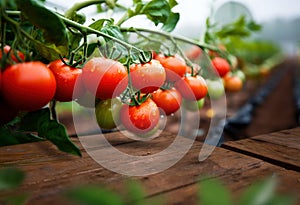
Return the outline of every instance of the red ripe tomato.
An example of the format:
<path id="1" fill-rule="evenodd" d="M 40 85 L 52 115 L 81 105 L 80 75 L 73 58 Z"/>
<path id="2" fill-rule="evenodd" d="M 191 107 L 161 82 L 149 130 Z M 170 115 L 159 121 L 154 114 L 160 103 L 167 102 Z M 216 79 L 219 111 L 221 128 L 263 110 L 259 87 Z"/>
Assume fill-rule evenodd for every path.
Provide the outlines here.
<path id="1" fill-rule="evenodd" d="M 12 108 L 8 105 L 7 104 L 7 103 L 0 101 L 0 126 L 5 124 L 9 122 L 15 118 L 18 114 L 18 111 L 13 108 Z"/>
<path id="2" fill-rule="evenodd" d="M 180 57 L 176 55 L 172 56 L 165 56 L 161 54 L 158 54 L 155 59 L 159 60 L 162 65 L 165 69 L 166 73 L 166 80 L 170 82 L 174 82 L 178 80 L 185 75 L 187 68 L 187 66 L 184 60 Z"/>
<path id="3" fill-rule="evenodd" d="M 214 68 L 219 75 L 221 77 L 225 76 L 230 70 L 230 66 L 226 59 L 220 57 L 216 57 L 212 59 L 212 64 Z"/>
<path id="4" fill-rule="evenodd" d="M 205 97 L 208 91 L 208 89 L 205 81 L 204 78 L 198 75 L 194 76 L 186 76 L 180 80 L 175 83 L 175 87 L 180 93 L 184 99 L 191 100 L 199 100 L 204 97 Z"/>
<path id="5" fill-rule="evenodd" d="M 132 83 L 132 84 L 136 89 L 141 90 L 142 93 L 149 93 L 153 92 L 159 88 L 161 86 L 162 86 L 166 79 L 166 73 L 159 61 L 155 60 L 151 60 L 150 62 L 143 64 L 132 64 L 130 67 L 130 72 Z"/>
<path id="6" fill-rule="evenodd" d="M 10 56 L 11 58 L 14 62 L 18 63 L 19 61 L 15 54 L 14 53 L 14 52 L 9 45 L 5 45 L 3 48 L 3 49 L 6 54 L 10 51 Z M 20 59 L 24 61 L 25 60 L 25 56 L 22 52 L 18 51 L 17 50 L 17 54 Z M 2 51 L 0 48 L 0 59 L 2 59 L 3 53 L 2 55 Z"/>
<path id="7" fill-rule="evenodd" d="M 119 62 L 114 60 L 101 57 L 95 57 L 90 60 L 84 65 L 83 70 L 82 76 L 84 85 L 91 93 L 95 94 L 97 98 L 103 100 L 116 97 L 122 93 L 126 88 L 128 84 L 127 76 L 128 76 L 126 68 Z"/>
<path id="8" fill-rule="evenodd" d="M 56 89 L 56 81 L 54 76 L 50 69 L 44 64 L 35 60 L 34 62 L 28 62 L 16 64 L 9 67 L 3 72 L 2 81 L 2 90 L 5 101 L 10 105 L 16 109 L 26 111 L 30 111 L 39 109 L 49 103 L 54 96 Z"/>
<path id="9" fill-rule="evenodd" d="M 181 106 L 182 98 L 181 94 L 173 87 L 172 89 L 166 90 L 159 89 L 152 94 L 152 98 L 153 100 L 157 105 L 160 108 L 164 111 L 166 115 L 169 115 L 176 112 L 180 107 Z"/>
<path id="10" fill-rule="evenodd" d="M 149 98 L 144 102 L 140 105 L 132 106 L 126 105 L 128 104 L 123 105 L 120 111 L 120 118 L 121 122 L 127 130 L 128 130 L 136 134 L 144 134 L 150 131 L 155 128 L 158 124 L 160 117 L 159 109 L 158 108 L 154 101 Z"/>
<path id="11" fill-rule="evenodd" d="M 200 57 L 202 53 L 202 49 L 200 47 L 193 45 L 195 46 L 193 46 L 186 51 L 185 54 L 189 59 L 194 60 L 195 60 Z"/>
<path id="12" fill-rule="evenodd" d="M 84 87 L 78 87 L 76 90 L 76 94 L 72 94 L 74 93 L 75 84 L 77 80 L 82 73 L 82 70 L 77 68 L 71 67 L 67 65 L 65 65 L 60 59 L 52 62 L 47 66 L 50 68 L 54 75 L 57 83 L 57 87 L 55 95 L 55 99 L 62 102 L 66 102 L 71 101 L 75 99 L 79 96 L 83 94 L 84 90 Z"/>

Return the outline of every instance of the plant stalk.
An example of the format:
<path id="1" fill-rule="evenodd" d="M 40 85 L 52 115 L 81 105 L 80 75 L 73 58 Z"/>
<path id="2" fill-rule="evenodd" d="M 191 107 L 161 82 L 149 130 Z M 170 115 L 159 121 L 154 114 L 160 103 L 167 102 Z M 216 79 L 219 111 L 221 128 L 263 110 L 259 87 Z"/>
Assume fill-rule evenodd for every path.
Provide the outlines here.
<path id="1" fill-rule="evenodd" d="M 76 3 L 69 9 L 65 12 L 65 17 L 67 18 L 71 18 L 73 15 L 74 14 L 78 11 L 86 7 L 96 4 L 100 4 L 105 2 L 105 0 L 86 0 L 88 1 L 84 1 L 82 2 Z"/>

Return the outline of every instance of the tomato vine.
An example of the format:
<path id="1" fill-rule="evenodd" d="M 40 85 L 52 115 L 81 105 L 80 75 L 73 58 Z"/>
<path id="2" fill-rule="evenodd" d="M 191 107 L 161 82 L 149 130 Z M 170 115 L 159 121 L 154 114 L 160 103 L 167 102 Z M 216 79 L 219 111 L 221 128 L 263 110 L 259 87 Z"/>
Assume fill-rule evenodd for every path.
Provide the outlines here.
<path id="1" fill-rule="evenodd" d="M 205 97 L 207 90 L 205 82 L 200 75 L 203 69 L 195 68 L 195 64 L 187 57 L 179 42 L 195 46 L 208 53 L 213 52 L 227 59 L 231 56 L 226 50 L 222 49 L 213 41 L 214 37 L 223 38 L 247 26 L 251 31 L 257 29 L 254 24 L 246 24 L 244 20 L 226 32 L 210 32 L 211 25 L 207 23 L 208 30 L 206 31 L 204 41 L 198 41 L 181 36 L 175 35 L 171 33 L 176 26 L 180 18 L 180 14 L 172 10 L 177 4 L 176 0 L 155 0 L 149 1 L 133 0 L 130 7 L 119 4 L 116 0 L 87 0 L 75 4 L 63 14 L 46 7 L 40 0 L 16 0 L 12 1 L 2 0 L 0 4 L 0 17 L 1 33 L 0 37 L 1 57 L 1 72 L 11 69 L 11 64 L 17 67 L 24 66 L 24 62 L 43 62 L 45 69 L 51 68 L 51 62 L 60 61 L 65 70 L 82 69 L 72 80 L 64 78 L 57 67 L 53 68 L 57 83 L 56 94 L 48 103 L 47 107 L 41 106 L 33 110 L 18 110 L 18 117 L 2 126 L 0 130 L 0 138 L 7 136 L 14 136 L 13 140 L 3 144 L 11 144 L 21 142 L 17 136 L 26 136 L 27 141 L 50 140 L 62 150 L 74 154 L 81 155 L 78 147 L 72 143 L 67 134 L 64 126 L 58 122 L 55 108 L 57 99 L 63 101 L 74 100 L 69 93 L 68 98 L 61 97 L 61 90 L 67 89 L 72 93 L 76 81 L 81 81 L 86 92 L 95 92 L 97 100 L 104 101 L 115 97 L 120 97 L 122 102 L 139 110 L 139 106 L 144 106 L 148 104 L 155 108 L 154 114 L 158 113 L 156 106 L 150 97 L 154 91 L 160 88 L 174 91 L 175 80 L 170 80 L 164 76 L 168 69 L 163 68 L 159 59 L 154 59 L 154 53 L 179 58 L 183 65 L 184 70 L 177 73 L 183 87 L 177 87 L 176 94 L 190 89 L 199 96 L 189 96 L 185 98 L 198 100 Z M 120 11 L 124 13 L 120 19 L 106 18 L 95 20 L 89 25 L 85 25 L 86 17 L 78 12 L 82 9 L 96 4 L 99 12 L 108 12 Z M 159 30 L 131 27 L 123 27 L 123 23 L 136 16 L 146 16 Z M 136 42 L 130 42 L 129 37 L 133 32 L 143 39 L 141 43 L 145 42 L 158 45 L 157 49 L 147 49 Z M 146 89 L 142 87 L 140 78 L 149 71 L 150 65 L 152 74 L 156 70 L 156 76 L 149 75 L 145 81 L 153 83 Z M 113 95 L 113 89 L 123 80 L 127 80 L 125 85 L 117 96 Z M 174 51 L 170 50 L 169 46 L 156 37 L 164 38 L 174 47 Z M 7 99 L 7 95 L 0 93 L 0 100 L 1 106 Z M 104 71 L 101 67 L 109 64 L 114 66 Z M 102 79 L 100 83 L 101 88 L 90 83 L 95 83 L 98 79 Z M 69 84 L 63 88 L 62 82 L 68 80 Z M 191 80 L 201 87 L 190 85 Z M 131 68 L 132 63 L 137 66 L 136 71 Z M 140 72 L 137 78 L 132 72 Z M 5 47 L 9 45 L 10 49 L 6 52 Z M 122 116 L 121 119 L 128 119 L 128 116 Z M 102 65 L 95 68 L 94 64 Z M 10 83 L 15 84 L 13 78 Z M 106 91 L 100 93 L 102 88 Z M 181 105 L 181 97 L 175 97 L 180 100 Z M 158 121 L 157 115 L 154 122 Z M 126 75 L 122 70 L 126 69 Z M 148 126 L 142 129 L 148 130 Z M 96 91 L 92 88 L 98 87 Z M 142 119 L 145 116 L 138 116 Z M 131 130 L 136 130 L 131 126 Z M 162 52 L 166 49 L 167 53 Z"/>

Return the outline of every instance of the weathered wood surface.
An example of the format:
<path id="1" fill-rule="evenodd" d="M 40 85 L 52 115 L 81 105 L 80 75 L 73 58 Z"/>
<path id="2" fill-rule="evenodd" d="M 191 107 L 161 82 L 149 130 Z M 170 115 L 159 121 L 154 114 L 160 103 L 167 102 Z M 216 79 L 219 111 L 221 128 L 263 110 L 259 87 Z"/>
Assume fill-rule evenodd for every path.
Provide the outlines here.
<path id="1" fill-rule="evenodd" d="M 223 146 L 224 148 L 251 156 L 252 156 L 288 169 L 294 170 L 300 172 L 300 127 L 297 127 L 293 129 L 284 130 L 267 134 L 257 136 L 241 140 L 236 141 L 232 141 L 226 142 Z"/>
<path id="2" fill-rule="evenodd" d="M 300 187 L 300 172 L 292 170 L 288 170 L 283 167 L 269 163 L 263 160 L 234 151 L 222 148 L 216 148 L 212 154 L 208 159 L 202 162 L 198 161 L 199 152 L 202 146 L 201 142 L 195 141 L 193 145 L 189 151 L 180 161 L 170 168 L 162 172 L 148 176 L 142 177 L 132 177 L 139 181 L 145 189 L 149 199 L 160 197 L 165 199 L 166 204 L 195 204 L 197 200 L 196 194 L 198 187 L 199 177 L 207 175 L 221 179 L 237 196 L 242 189 L 261 178 L 274 174 L 278 175 L 281 183 L 280 191 L 287 193 L 299 193 Z M 83 156 L 81 158 L 65 154 L 58 151 L 54 146 L 47 142 L 41 142 L 11 146 L 4 147 L 0 148 L 0 167 L 13 166 L 18 167 L 26 172 L 26 179 L 22 186 L 17 190 L 17 193 L 26 192 L 30 194 L 30 200 L 26 203 L 31 205 L 50 204 L 72 204 L 61 195 L 64 191 L 71 187 L 86 184 L 99 184 L 121 192 L 124 188 L 124 183 L 128 177 L 108 170 L 104 168 L 93 160 L 84 150 L 78 140 L 75 137 L 74 140 L 81 148 Z M 173 134 L 165 132 L 159 137 L 153 140 L 146 142 L 138 142 L 124 138 L 121 133 L 116 132 L 105 135 L 111 144 L 123 152 L 139 156 L 150 155 L 158 152 L 170 145 L 174 138 Z M 299 154 L 299 144 L 291 142 L 299 136 L 299 127 L 295 130 L 285 131 L 282 133 L 290 133 L 289 138 L 285 141 L 275 136 L 281 135 L 274 133 L 269 138 L 273 137 L 277 139 L 270 144 L 274 143 L 279 146 L 285 146 L 295 150 L 294 154 Z M 290 153 L 289 149 L 281 149 L 281 155 L 288 153 L 286 161 L 291 164 L 295 159 L 294 167 L 300 161 Z M 104 149 L 101 144 L 91 143 L 89 148 L 92 150 Z M 96 139 L 99 135 L 87 136 L 91 139 Z M 0 193 L 0 198 L 6 196 L 7 193 Z M 125 162 L 116 160 L 116 162 L 121 164 Z M 290 145 L 287 145 L 287 141 L 291 141 Z M 111 155 L 106 157 L 113 159 Z M 165 156 L 167 160 L 169 156 Z M 263 142 L 261 138 L 257 137 Z"/>

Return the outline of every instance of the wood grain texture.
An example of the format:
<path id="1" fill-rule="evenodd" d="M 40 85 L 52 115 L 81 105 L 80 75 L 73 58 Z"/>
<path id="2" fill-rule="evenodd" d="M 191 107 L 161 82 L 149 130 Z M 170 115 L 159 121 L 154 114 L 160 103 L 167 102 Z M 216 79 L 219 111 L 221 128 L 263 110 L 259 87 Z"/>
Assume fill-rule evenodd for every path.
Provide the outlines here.
<path id="1" fill-rule="evenodd" d="M 222 147 L 227 149 L 255 157 L 261 159 L 270 163 L 278 165 L 286 168 L 294 170 L 299 172 L 300 170 L 300 126 L 292 129 L 284 130 L 268 134 L 261 135 L 246 139 L 235 141 L 226 142 Z"/>
<path id="2" fill-rule="evenodd" d="M 63 194 L 69 188 L 87 184 L 94 184 L 106 187 L 122 193 L 126 188 L 125 184 L 128 179 L 133 179 L 138 181 L 144 188 L 149 199 L 160 197 L 165 198 L 166 204 L 195 204 L 198 185 L 201 176 L 209 176 L 221 179 L 235 194 L 258 179 L 275 174 L 277 174 L 284 183 L 280 191 L 289 193 L 300 189 L 300 173 L 283 168 L 246 155 L 221 148 L 216 148 L 212 154 L 208 159 L 202 162 L 198 161 L 199 152 L 202 147 L 201 142 L 195 141 L 188 153 L 179 161 L 173 166 L 162 172 L 147 176 L 139 177 L 128 177 L 108 170 L 97 163 L 87 154 L 79 142 L 79 139 L 72 139 L 80 146 L 83 155 L 81 158 L 69 155 L 58 151 L 53 145 L 48 142 L 41 142 L 10 146 L 0 148 L 0 167 L 14 166 L 18 167 L 26 172 L 26 177 L 25 181 L 19 189 L 14 192 L 9 194 L 13 195 L 19 193 L 26 192 L 30 194 L 30 198 L 27 203 L 31 205 L 50 204 L 73 204 L 65 198 Z M 156 138 L 150 142 L 144 142 L 125 139 L 120 132 L 105 134 L 106 139 L 118 149 L 123 152 L 139 156 L 148 155 L 159 152 L 170 145 L 174 139 L 174 135 L 165 131 L 160 137 Z M 104 148 L 102 144 L 97 144 L 97 139 L 99 135 L 86 136 L 92 139 L 88 145 L 89 151 L 96 151 Z M 108 160 L 116 160 L 116 164 L 121 164 L 126 162 L 115 159 L 111 156 L 106 156 Z M 166 161 L 177 153 L 170 153 L 164 157 Z M 8 193 L 0 193 L 0 198 L 7 196 Z"/>

